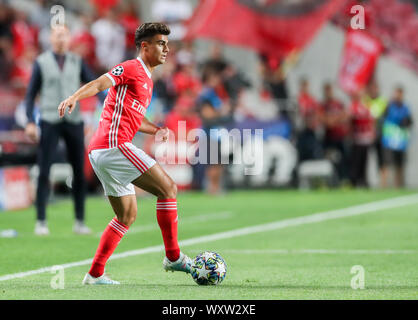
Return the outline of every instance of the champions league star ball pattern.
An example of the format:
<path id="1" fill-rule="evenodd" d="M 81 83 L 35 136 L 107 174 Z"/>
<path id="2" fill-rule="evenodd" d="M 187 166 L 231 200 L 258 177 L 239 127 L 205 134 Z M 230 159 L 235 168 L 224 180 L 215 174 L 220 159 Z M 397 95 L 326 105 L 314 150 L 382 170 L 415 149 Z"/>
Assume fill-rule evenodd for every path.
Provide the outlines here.
<path id="1" fill-rule="evenodd" d="M 221 283 L 224 279 L 226 275 L 227 270 L 227 266 L 223 258 L 218 254 L 214 252 L 207 251 L 198 255 L 193 261 L 191 269 L 191 273 L 192 277 L 197 284 L 202 285 L 216 285 Z"/>
<path id="2" fill-rule="evenodd" d="M 123 66 L 118 66 L 114 68 L 111 72 L 113 75 L 118 76 L 122 75 L 124 71 L 124 70 Z"/>

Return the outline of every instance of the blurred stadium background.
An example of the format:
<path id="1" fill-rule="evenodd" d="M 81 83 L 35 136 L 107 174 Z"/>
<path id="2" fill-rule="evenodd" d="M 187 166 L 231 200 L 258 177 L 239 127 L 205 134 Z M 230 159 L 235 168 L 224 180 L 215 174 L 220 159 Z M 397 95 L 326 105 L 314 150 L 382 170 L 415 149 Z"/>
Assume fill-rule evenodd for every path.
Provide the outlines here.
<path id="1" fill-rule="evenodd" d="M 17 0 L 0 2 L 0 64 L 0 142 L 1 190 L 6 196 L 1 198 L 0 207 L 6 210 L 31 205 L 36 175 L 36 144 L 30 143 L 24 134 L 26 120 L 24 99 L 34 59 L 49 46 L 48 36 L 53 5 L 60 4 L 65 8 L 65 20 L 73 32 L 71 50 L 81 55 L 98 77 L 119 62 L 136 56 L 133 38 L 136 27 L 143 21 L 166 21 L 172 29 L 170 58 L 153 76 L 155 87 L 153 100 L 147 114 L 151 120 L 176 131 L 178 120 L 186 121 L 188 130 L 209 125 L 201 105 L 209 103 L 216 119 L 208 126 L 214 127 L 264 129 L 263 171 L 261 175 L 245 177 L 241 166 L 224 165 L 212 170 L 207 166 L 178 165 L 167 168 L 182 189 L 202 190 L 217 193 L 233 188 L 264 187 L 313 187 L 319 184 L 331 187 L 357 186 L 379 188 L 382 184 L 374 142 L 367 141 L 366 182 L 354 170 L 365 162 L 355 158 L 356 132 L 352 125 L 353 92 L 360 92 L 360 102 L 367 106 L 371 94 L 370 83 L 377 83 L 377 97 L 391 102 L 396 87 L 403 86 L 404 99 L 415 119 L 418 96 L 417 32 L 418 28 L 417 2 L 396 0 L 368 1 L 238 1 L 253 17 L 234 15 L 234 8 L 219 1 L 159 0 L 155 1 L 95 0 L 87 1 L 35 1 Z M 51 177 L 55 193 L 68 193 L 71 183 L 71 168 L 66 163 L 65 149 L 62 145 L 53 167 Z M 410 139 L 404 173 L 406 187 L 418 187 L 418 172 L 414 170 L 418 155 L 418 146 L 414 125 L 410 130 Z M 86 126 L 86 146 L 95 128 L 102 108 L 97 98 L 83 100 L 81 104 Z M 365 30 L 357 31 L 362 41 L 350 41 L 356 36 L 349 23 L 355 14 L 349 10 L 358 3 L 365 8 Z M 90 193 L 101 193 L 100 186 L 87 160 L 85 172 L 88 179 Z M 139 135 L 134 142 L 152 154 L 152 139 Z M 334 93 L 334 102 L 325 101 L 323 86 L 329 83 Z M 264 24 L 260 15 L 266 8 L 272 12 Z M 333 103 L 343 106 L 342 112 L 333 110 Z M 374 124 L 377 138 L 380 128 L 377 117 Z M 391 179 L 387 186 L 404 186 Z M 250 26 L 250 22 L 260 24 L 259 30 Z M 374 51 L 365 50 L 369 44 L 376 47 Z"/>
<path id="2" fill-rule="evenodd" d="M 98 77 L 123 60 L 135 58 L 134 31 L 142 22 L 159 21 L 168 23 L 171 29 L 169 58 L 153 74 L 154 94 L 146 116 L 152 121 L 168 127 L 176 133 L 178 121 L 186 121 L 187 132 L 194 128 L 263 129 L 263 153 L 257 155 L 263 162 L 263 171 L 260 175 L 246 176 L 242 165 L 164 165 L 182 191 L 196 191 L 181 194 L 180 240 L 250 226 L 314 213 L 334 210 L 413 193 L 418 186 L 416 124 L 403 128 L 406 158 L 401 180 L 390 169 L 387 184 L 383 183 L 376 142 L 380 140 L 384 115 L 374 109 L 393 101 L 398 86 L 404 88 L 403 101 L 409 108 L 413 119 L 417 119 L 418 85 L 418 1 L 388 0 L 353 1 L 349 0 L 201 0 L 60 0 L 0 0 L 0 230 L 3 237 L 16 237 L 0 240 L 0 280 L 14 280 L 5 284 L 6 298 L 113 298 L 132 299 L 138 296 L 134 285 L 128 290 L 83 292 L 71 290 L 60 296 L 50 290 L 49 275 L 34 274 L 31 284 L 38 290 L 28 290 L 29 284 L 13 273 L 86 259 L 92 255 L 111 209 L 103 198 L 103 190 L 87 160 L 85 170 L 88 186 L 86 221 L 95 234 L 83 237 L 70 234 L 72 176 L 64 144 L 60 145 L 50 177 L 53 192 L 48 213 L 51 217 L 51 237 L 40 239 L 33 235 L 34 201 L 38 169 L 36 164 L 37 146 L 24 135 L 26 122 L 25 97 L 35 57 L 49 48 L 51 9 L 55 4 L 65 7 L 65 21 L 72 33 L 71 50 L 81 56 Z M 233 268 L 225 291 L 205 291 L 202 298 L 353 298 L 416 298 L 416 218 L 416 198 L 396 199 L 387 211 L 379 204 L 381 215 L 333 221 L 277 233 L 270 232 L 210 245 L 215 250 L 224 250 L 226 259 Z M 146 267 L 140 257 L 124 262 L 111 262 L 123 270 L 122 281 L 138 281 L 149 289 L 144 298 L 177 298 L 181 277 L 161 277 L 159 253 L 152 253 Z M 134 240 L 121 242 L 121 252 L 162 243 L 152 214 L 145 214 L 129 236 Z M 370 268 L 371 291 L 356 295 L 347 289 L 350 279 L 344 274 L 359 261 Z M 86 147 L 98 123 L 102 106 L 98 98 L 82 100 L 80 107 L 84 117 Z M 350 11 L 355 4 L 365 8 L 365 30 L 353 30 L 350 23 L 356 14 Z M 153 155 L 155 139 L 137 134 L 133 143 Z M 66 274 L 76 287 L 84 270 L 75 268 Z M 144 196 L 139 211 L 153 212 L 154 202 Z M 183 299 L 197 296 L 193 288 L 184 287 Z M 260 258 L 248 263 L 243 248 Z M 185 250 L 206 250 L 209 246 L 197 244 Z M 306 250 L 306 239 L 312 247 L 330 251 Z M 277 261 L 277 254 L 297 254 Z M 222 150 L 232 160 L 235 150 Z M 331 90 L 334 98 L 326 100 L 325 93 Z M 396 208 L 404 199 L 406 208 Z M 355 110 L 368 110 L 365 115 Z M 245 150 L 248 146 L 234 146 Z M 281 285 L 274 287 L 279 278 Z"/>

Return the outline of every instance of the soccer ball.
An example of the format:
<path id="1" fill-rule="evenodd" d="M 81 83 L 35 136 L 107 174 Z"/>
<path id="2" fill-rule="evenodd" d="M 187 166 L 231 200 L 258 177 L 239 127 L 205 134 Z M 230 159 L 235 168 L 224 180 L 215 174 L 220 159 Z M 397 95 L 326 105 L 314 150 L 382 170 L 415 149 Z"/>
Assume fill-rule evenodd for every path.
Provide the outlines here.
<path id="1" fill-rule="evenodd" d="M 192 277 L 197 284 L 202 285 L 216 285 L 221 283 L 224 279 L 226 275 L 227 270 L 227 266 L 223 258 L 218 254 L 214 252 L 207 251 L 198 255 L 193 261 L 191 268 L 191 273 Z"/>

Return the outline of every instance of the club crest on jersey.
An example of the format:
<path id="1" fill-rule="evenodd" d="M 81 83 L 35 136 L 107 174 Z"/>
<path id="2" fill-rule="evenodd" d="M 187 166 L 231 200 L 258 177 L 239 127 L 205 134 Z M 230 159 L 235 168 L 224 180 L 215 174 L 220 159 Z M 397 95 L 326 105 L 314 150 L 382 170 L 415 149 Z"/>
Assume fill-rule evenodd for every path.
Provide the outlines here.
<path id="1" fill-rule="evenodd" d="M 123 74 L 124 70 L 123 66 L 118 66 L 114 68 L 111 72 L 111 74 L 116 75 L 114 76 L 119 76 Z"/>

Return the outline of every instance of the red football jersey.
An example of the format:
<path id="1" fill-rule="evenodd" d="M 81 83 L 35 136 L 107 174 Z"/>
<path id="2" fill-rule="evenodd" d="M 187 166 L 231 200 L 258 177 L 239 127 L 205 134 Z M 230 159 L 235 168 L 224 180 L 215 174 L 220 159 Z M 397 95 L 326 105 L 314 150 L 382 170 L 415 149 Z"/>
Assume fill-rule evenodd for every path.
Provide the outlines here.
<path id="1" fill-rule="evenodd" d="M 115 147 L 126 142 L 131 142 L 134 136 L 137 132 L 151 100 L 153 85 L 150 72 L 142 60 L 138 57 L 137 59 L 128 60 L 116 66 L 105 75 L 112 81 L 113 85 L 110 89 L 104 103 L 104 107 L 100 119 L 99 126 L 90 143 L 88 150 L 111 148 Z"/>
<path id="2" fill-rule="evenodd" d="M 353 102 L 350 107 L 351 119 L 352 128 L 352 132 L 354 143 L 361 145 L 367 145 L 372 144 L 375 138 L 375 121 L 369 109 L 360 102 Z"/>

